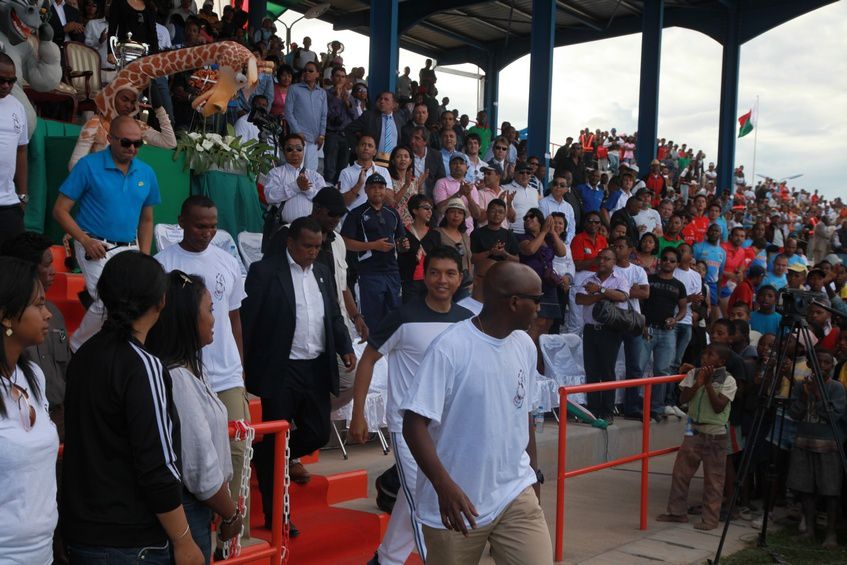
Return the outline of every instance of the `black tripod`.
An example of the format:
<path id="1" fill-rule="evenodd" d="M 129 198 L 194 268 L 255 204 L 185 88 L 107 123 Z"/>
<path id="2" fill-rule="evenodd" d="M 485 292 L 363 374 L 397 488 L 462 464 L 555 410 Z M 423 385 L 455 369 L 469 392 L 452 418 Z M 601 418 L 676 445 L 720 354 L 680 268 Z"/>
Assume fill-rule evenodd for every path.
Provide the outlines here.
<path id="1" fill-rule="evenodd" d="M 787 356 L 792 337 L 795 344 L 803 344 L 806 351 L 812 381 L 823 401 L 827 421 L 834 438 L 840 438 L 840 434 L 833 416 L 830 402 L 817 356 L 812 343 L 810 329 L 801 308 L 793 307 L 783 313 L 776 344 L 777 362 L 765 369 L 759 396 L 759 401 L 735 483 L 721 537 L 714 559 L 709 562 L 713 565 L 718 565 L 729 528 L 732 514 L 736 506 L 739 494 L 751 467 L 759 441 L 764 435 L 769 415 L 776 415 L 776 405 L 782 403 L 784 415 L 794 384 L 793 374 L 797 358 L 797 347 L 794 348 L 788 397 L 779 398 L 777 394 L 782 379 L 781 370 Z M 764 494 L 764 505 L 761 531 L 757 543 L 759 547 L 767 547 L 766 542 L 768 519 L 774 502 L 771 495 L 773 482 L 776 478 L 776 457 L 775 450 L 779 449 L 778 445 L 773 445 L 773 432 L 771 439 L 772 446 L 768 459 L 768 470 Z M 838 449 L 843 470 L 847 473 L 847 457 L 840 443 Z M 791 304 L 796 305 L 795 299 L 802 298 L 796 294 L 783 293 L 783 305 L 790 298 Z M 811 299 L 805 305 L 813 304 L 840 316 L 844 315 Z M 779 439 L 777 443 L 781 443 L 783 420 L 780 419 Z M 776 424 L 777 418 L 773 417 L 769 419 Z M 814 523 L 807 526 L 814 527 Z"/>

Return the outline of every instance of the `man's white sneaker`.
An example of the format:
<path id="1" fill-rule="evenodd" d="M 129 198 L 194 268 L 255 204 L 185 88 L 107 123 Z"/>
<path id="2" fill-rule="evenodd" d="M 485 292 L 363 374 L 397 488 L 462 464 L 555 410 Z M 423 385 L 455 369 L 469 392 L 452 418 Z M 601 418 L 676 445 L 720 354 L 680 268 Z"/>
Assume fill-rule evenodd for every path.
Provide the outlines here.
<path id="1" fill-rule="evenodd" d="M 675 414 L 673 407 L 669 406 L 665 406 L 663 412 L 665 416 L 674 416 Z"/>
<path id="2" fill-rule="evenodd" d="M 677 406 L 673 406 L 671 407 L 674 413 L 678 418 L 683 419 L 687 417 L 687 414 L 682 409 Z"/>

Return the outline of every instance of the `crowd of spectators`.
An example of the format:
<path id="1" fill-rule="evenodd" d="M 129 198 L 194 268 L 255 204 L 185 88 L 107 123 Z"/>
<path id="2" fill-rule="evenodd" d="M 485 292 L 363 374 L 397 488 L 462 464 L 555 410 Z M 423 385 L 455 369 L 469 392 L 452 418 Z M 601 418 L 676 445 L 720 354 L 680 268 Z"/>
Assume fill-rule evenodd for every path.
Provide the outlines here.
<path id="1" fill-rule="evenodd" d="M 308 39 L 286 47 L 270 18 L 248 34 L 245 12 L 226 6 L 219 18 L 208 1 L 198 10 L 190 0 L 166 10 L 140 0 L 119 0 L 105 17 L 97 2 L 86 2 L 82 13 L 63 1 L 50 5 L 55 41 L 84 40 L 114 65 L 104 47 L 107 37 L 128 33 L 156 50 L 228 38 L 249 44 L 257 56 L 278 64 L 249 97 L 238 95 L 226 115 L 245 137 L 261 135 L 244 116 L 259 107 L 280 123 L 279 164 L 262 180 L 264 201 L 283 225 L 266 244 L 266 256 L 252 267 L 244 283 L 233 258 L 210 246 L 217 224 L 216 204 L 205 197 L 190 197 L 180 212 L 183 241 L 151 259 L 152 209 L 161 199 L 154 171 L 135 157 L 148 134 L 132 116 L 139 102 L 126 99 L 127 110 L 76 156 L 53 213 L 72 238 L 92 303 L 69 349 L 59 313 L 43 296 L 53 279 L 49 241 L 16 225 L 3 233 L 0 303 L 3 331 L 0 353 L 0 470 L 39 482 L 40 489 L 8 489 L 0 503 L 7 524 L 34 525 L 3 548 L 48 563 L 57 516 L 53 420 L 66 446 L 61 501 L 66 548 L 80 564 L 94 555 L 143 547 L 147 562 L 201 563 L 210 559 L 212 517 L 220 514 L 219 538 L 232 538 L 243 526 L 235 505 L 244 455 L 226 441 L 225 421 L 248 418 L 245 390 L 261 398 L 266 416 L 292 420 L 292 480 L 307 483 L 310 475 L 297 459 L 328 442 L 330 398 L 351 391 L 356 360 L 352 345 L 356 336 L 380 349 L 407 303 L 426 301 L 449 287 L 453 302 L 479 316 L 461 328 L 481 340 L 495 307 L 503 330 L 519 319 L 537 349 L 546 334 L 569 333 L 581 336 L 586 382 L 688 373 L 681 387 L 654 386 L 649 419 L 687 418 L 693 435 L 715 437 L 721 450 L 706 457 L 692 439 L 674 476 L 687 477 L 708 460 L 710 479 L 702 511 L 704 529 L 717 527 L 751 423 L 758 388 L 770 378 L 796 379 L 809 373 L 804 364 L 773 370 L 774 346 L 782 327 L 777 305 L 783 289 L 810 291 L 820 304 L 847 313 L 847 209 L 842 202 L 771 179 L 755 182 L 739 165 L 731 186 L 717 186 L 716 164 L 686 145 L 659 139 L 648 171 L 638 170 L 634 135 L 586 128 L 564 142 L 549 162 L 528 152 L 509 121 L 494 130 L 484 110 L 472 121 L 437 98 L 437 74 L 430 59 L 414 81 L 407 67 L 398 78 L 396 92 L 368 92 L 364 68 L 345 68 L 337 41 L 319 56 Z M 819 414 L 807 386 L 796 385 L 783 419 L 797 426 L 796 443 L 781 443 L 783 485 L 803 494 L 808 528 L 814 530 L 814 493 L 837 498 L 841 490 L 841 474 L 807 475 L 841 444 L 815 425 Z M 839 417 L 845 413 L 847 339 L 843 318 L 812 304 L 807 329 L 832 389 L 833 408 Z M 160 91 L 158 123 L 164 135 L 195 126 L 190 80 L 176 75 Z M 630 388 L 620 406 L 611 392 L 588 395 L 588 410 L 611 425 L 616 416 L 642 420 L 638 388 Z M 597 303 L 640 312 L 646 321 L 643 334 L 627 334 L 595 318 Z M 4 208 L 26 204 L 26 176 L 7 166 L 1 186 Z M 269 440 L 255 450 L 266 513 L 273 482 Z M 686 488 L 674 488 L 664 520 L 683 522 Z M 143 191 L 115 196 L 130 175 Z M 451 279 L 447 287 L 435 279 L 435 258 Z M 418 437 L 407 436 L 409 448 L 423 468 Z M 394 398 L 395 405 L 421 409 L 414 398 Z M 111 512 L 109 529 L 97 525 L 105 506 Z M 796 340 L 788 344 L 801 359 L 810 353 Z M 745 490 L 741 513 L 751 513 L 751 494 Z M 615 351 L 623 356 L 624 373 L 616 376 Z M 533 370 L 550 373 L 538 352 Z M 19 132 L 2 146 L 24 146 Z M 15 496 L 30 496 L 26 505 L 9 502 Z M 137 452 L 146 455 L 143 468 L 134 463 Z M 10 63 L 0 58 L 0 79 Z M 717 368 L 730 375 L 717 383 Z M 416 496 L 435 496 L 419 486 Z"/>

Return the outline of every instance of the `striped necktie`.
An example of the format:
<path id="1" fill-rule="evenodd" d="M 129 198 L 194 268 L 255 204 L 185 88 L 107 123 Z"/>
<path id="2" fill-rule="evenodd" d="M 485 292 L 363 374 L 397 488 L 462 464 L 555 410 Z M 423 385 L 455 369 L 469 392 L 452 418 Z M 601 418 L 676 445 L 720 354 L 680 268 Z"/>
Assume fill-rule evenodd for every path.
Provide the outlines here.
<path id="1" fill-rule="evenodd" d="M 383 126 L 384 132 L 384 143 L 383 150 L 385 153 L 389 153 L 393 150 L 395 142 L 394 141 L 394 133 L 390 125 L 391 115 L 384 115 L 384 122 Z"/>

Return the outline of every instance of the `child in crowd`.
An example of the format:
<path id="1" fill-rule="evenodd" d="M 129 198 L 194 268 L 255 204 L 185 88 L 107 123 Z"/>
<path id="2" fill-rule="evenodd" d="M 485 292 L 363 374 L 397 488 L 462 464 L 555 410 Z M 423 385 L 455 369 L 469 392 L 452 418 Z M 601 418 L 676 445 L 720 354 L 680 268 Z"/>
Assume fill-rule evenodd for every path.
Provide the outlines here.
<path id="1" fill-rule="evenodd" d="M 775 312 L 775 308 L 777 299 L 777 291 L 773 286 L 765 285 L 759 288 L 757 292 L 757 301 L 758 309 L 750 314 L 750 321 L 751 329 L 762 334 L 768 333 L 777 334 L 782 317 L 779 313 Z"/>
<path id="2" fill-rule="evenodd" d="M 791 450 L 787 486 L 801 495 L 803 515 L 799 530 L 806 540 L 814 542 L 817 510 L 817 496 L 824 496 L 827 518 L 826 533 L 823 544 L 824 549 L 837 548 L 836 525 L 838 510 L 838 498 L 841 492 L 843 473 L 839 451 L 842 438 L 833 435 L 821 392 L 815 380 L 808 378 L 801 383 L 795 383 L 787 413 L 797 422 L 797 433 Z M 832 418 L 837 421 L 845 412 L 845 390 L 841 384 L 831 379 L 834 366 L 834 356 L 826 350 L 818 350 L 817 353 L 826 392 L 829 398 Z"/>
<path id="3" fill-rule="evenodd" d="M 729 319 L 734 321 L 739 320 L 746 322 L 749 327 L 751 313 L 747 303 L 738 302 L 729 308 Z M 762 334 L 761 333 L 750 328 L 749 333 L 749 344 L 755 348 Z"/>
<path id="4" fill-rule="evenodd" d="M 727 363 L 731 356 L 731 350 L 725 344 L 712 344 L 702 352 L 702 368 L 690 368 L 685 378 L 680 384 L 680 403 L 688 403 L 688 422 L 682 444 L 676 458 L 672 475 L 671 489 L 666 513 L 658 516 L 657 521 L 687 523 L 688 495 L 690 482 L 702 461 L 704 480 L 702 521 L 694 525 L 695 529 L 708 530 L 717 529 L 725 477 L 725 464 L 728 439 L 729 405 L 734 398 L 737 388 L 735 380 L 727 369 Z"/>

